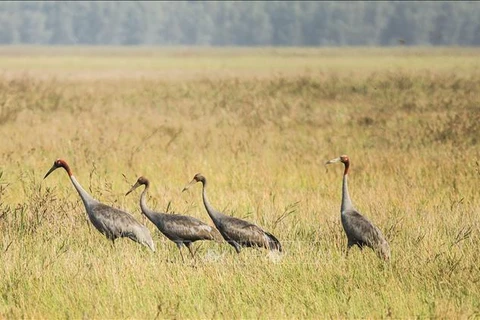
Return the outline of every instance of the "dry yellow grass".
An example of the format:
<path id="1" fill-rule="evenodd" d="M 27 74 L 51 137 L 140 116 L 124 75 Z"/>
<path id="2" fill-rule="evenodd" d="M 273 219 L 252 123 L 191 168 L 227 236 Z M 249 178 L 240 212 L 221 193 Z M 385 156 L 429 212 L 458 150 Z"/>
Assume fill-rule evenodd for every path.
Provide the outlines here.
<path id="1" fill-rule="evenodd" d="M 0 219 L 2 267 L 0 271 L 0 317 L 13 318 L 289 318 L 478 317 L 480 310 L 479 224 L 480 134 L 480 80 L 478 50 L 457 48 L 337 49 L 174 49 L 8 48 L 2 50 L 0 86 Z M 208 178 L 210 199 L 216 208 L 261 225 L 278 237 L 287 251 L 279 262 L 261 250 L 244 249 L 239 257 L 227 244 L 197 243 L 199 264 L 182 264 L 176 248 L 139 214 L 138 195 L 123 196 L 140 174 L 151 180 L 150 207 L 189 214 L 211 224 L 202 203 L 199 184 L 183 194 L 181 189 L 199 171 Z M 127 239 L 117 241 L 115 248 L 88 223 L 83 206 L 66 174 L 59 170 L 42 182 L 43 176 L 58 156 L 66 159 L 81 184 L 102 202 L 129 211 L 152 231 L 158 250 L 154 254 Z M 347 260 L 343 254 L 347 242 L 340 223 L 341 166 L 324 167 L 324 162 L 345 153 L 351 157 L 350 192 L 355 206 L 381 228 L 392 246 L 392 262 L 386 266 L 369 250 L 353 250 Z"/>

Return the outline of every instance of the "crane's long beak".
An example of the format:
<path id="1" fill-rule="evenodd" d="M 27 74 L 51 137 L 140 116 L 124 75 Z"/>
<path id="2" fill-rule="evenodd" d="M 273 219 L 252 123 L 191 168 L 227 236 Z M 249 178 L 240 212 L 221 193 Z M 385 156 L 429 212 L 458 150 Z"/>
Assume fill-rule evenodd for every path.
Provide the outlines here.
<path id="1" fill-rule="evenodd" d="M 183 192 L 190 188 L 191 186 L 197 182 L 195 179 L 191 179 L 193 180 L 185 186 L 182 191 Z"/>
<path id="2" fill-rule="evenodd" d="M 47 176 L 49 176 L 52 172 L 58 168 L 57 166 L 53 165 L 50 169 L 45 175 L 43 179 L 47 178 Z"/>
<path id="3" fill-rule="evenodd" d="M 333 163 L 340 162 L 341 158 L 339 157 L 334 159 L 333 159 L 326 162 L 325 165 L 331 164 Z"/>
<path id="4" fill-rule="evenodd" d="M 140 183 L 137 181 L 125 195 L 126 196 L 129 194 L 133 191 L 140 186 Z"/>

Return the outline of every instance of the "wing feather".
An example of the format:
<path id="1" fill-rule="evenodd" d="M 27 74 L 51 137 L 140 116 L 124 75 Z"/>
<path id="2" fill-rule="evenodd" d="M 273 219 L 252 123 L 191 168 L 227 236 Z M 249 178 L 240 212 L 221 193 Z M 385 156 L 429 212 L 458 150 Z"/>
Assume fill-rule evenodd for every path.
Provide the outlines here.
<path id="1" fill-rule="evenodd" d="M 154 247 L 153 240 L 148 229 L 137 221 L 133 216 L 119 209 L 114 208 L 101 203 L 92 207 L 92 215 L 89 215 L 91 221 L 98 230 L 112 240 L 121 237 L 127 237 L 135 241 L 148 246 L 154 251 Z"/>
<path id="2" fill-rule="evenodd" d="M 175 238 L 179 240 L 187 240 L 191 241 L 204 240 L 214 240 L 214 227 L 211 226 L 193 217 L 173 214 L 163 216 L 164 222 L 164 234 L 168 237 Z"/>
<path id="3" fill-rule="evenodd" d="M 342 212 L 342 224 L 347 235 L 349 244 L 357 244 L 361 246 L 365 245 L 382 254 L 383 256 L 388 258 L 390 255 L 390 250 L 387 242 L 379 228 L 374 225 L 370 220 L 359 213 L 358 211 L 353 210 L 351 211 Z"/>
<path id="4" fill-rule="evenodd" d="M 229 216 L 225 216 L 222 220 L 219 229 L 223 237 L 228 241 L 233 241 L 242 246 L 249 247 L 253 246 L 264 247 L 268 249 L 277 248 L 281 248 L 277 239 L 271 234 L 266 232 L 259 227 L 251 223 L 244 220 Z"/>

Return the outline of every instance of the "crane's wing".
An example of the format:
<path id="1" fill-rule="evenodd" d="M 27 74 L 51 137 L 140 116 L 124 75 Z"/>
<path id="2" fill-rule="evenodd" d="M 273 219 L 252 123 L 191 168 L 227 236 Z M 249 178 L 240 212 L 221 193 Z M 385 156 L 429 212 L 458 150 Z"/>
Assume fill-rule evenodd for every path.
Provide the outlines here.
<path id="1" fill-rule="evenodd" d="M 221 232 L 226 241 L 234 241 L 243 246 L 249 247 L 254 246 L 264 247 L 270 249 L 276 249 L 281 251 L 281 246 L 279 241 L 271 234 L 263 230 L 257 226 L 249 222 L 234 217 L 226 216 L 222 219 L 221 226 Z"/>
<path id="2" fill-rule="evenodd" d="M 349 242 L 356 243 L 364 244 L 376 250 L 380 250 L 389 251 L 388 244 L 379 228 L 378 228 L 367 218 L 362 215 L 358 212 L 354 210 L 346 212 L 342 213 L 342 222 L 343 226 L 348 238 Z"/>
<path id="3" fill-rule="evenodd" d="M 99 231 L 105 234 L 108 238 L 113 239 L 120 237 L 127 237 L 135 241 L 148 246 L 154 251 L 154 244 L 148 228 L 141 224 L 131 215 L 121 210 L 99 203 L 91 208 L 92 212 L 90 216 L 91 221 Z"/>
<path id="4" fill-rule="evenodd" d="M 218 231 L 213 227 L 193 217 L 183 215 L 171 214 L 163 216 L 164 230 L 162 231 L 165 235 L 171 239 L 180 239 L 193 241 L 200 240 L 218 240 Z"/>

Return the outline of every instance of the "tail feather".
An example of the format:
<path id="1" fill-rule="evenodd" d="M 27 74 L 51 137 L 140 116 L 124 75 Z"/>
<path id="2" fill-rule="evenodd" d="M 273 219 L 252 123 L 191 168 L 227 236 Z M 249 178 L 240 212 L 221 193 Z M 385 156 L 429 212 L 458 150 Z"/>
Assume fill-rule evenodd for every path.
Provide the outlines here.
<path id="1" fill-rule="evenodd" d="M 149 239 L 147 243 L 146 244 L 154 253 L 155 251 L 155 247 L 154 243 L 152 239 Z"/>
<path id="2" fill-rule="evenodd" d="M 376 250 L 378 255 L 386 261 L 389 261 L 391 256 L 391 253 L 390 248 L 387 242 L 387 241 L 384 240 L 380 245 L 378 249 Z"/>
<path id="3" fill-rule="evenodd" d="M 212 228 L 210 233 L 212 237 L 211 241 L 212 240 L 215 241 L 217 243 L 221 243 L 225 240 L 224 239 L 220 232 L 214 227 L 210 227 Z"/>
<path id="4" fill-rule="evenodd" d="M 269 249 L 272 250 L 277 250 L 280 252 L 282 252 L 282 247 L 280 241 L 273 235 L 271 233 L 265 232 L 269 239 L 268 243 L 269 245 Z"/>
<path id="5" fill-rule="evenodd" d="M 133 239 L 133 240 L 138 242 L 145 246 L 150 248 L 154 253 L 155 251 L 155 245 L 151 236 L 150 232 L 148 228 L 144 226 L 140 226 L 139 230 L 136 230 L 135 235 L 135 239 Z"/>

